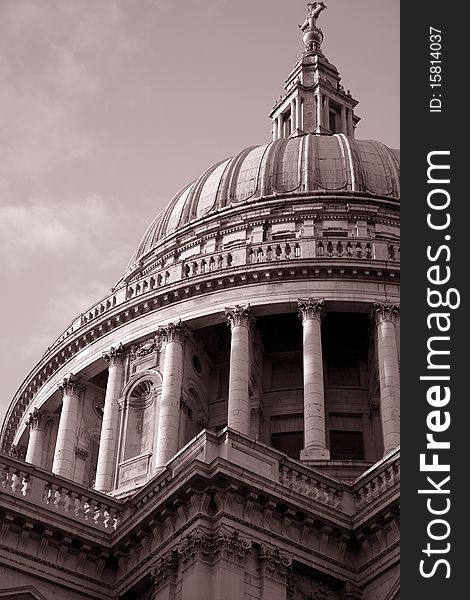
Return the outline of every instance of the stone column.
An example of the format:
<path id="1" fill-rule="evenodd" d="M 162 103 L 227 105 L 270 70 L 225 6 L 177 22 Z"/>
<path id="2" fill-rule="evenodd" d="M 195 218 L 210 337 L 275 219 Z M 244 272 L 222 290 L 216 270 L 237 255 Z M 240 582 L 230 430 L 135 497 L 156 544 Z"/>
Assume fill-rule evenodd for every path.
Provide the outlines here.
<path id="1" fill-rule="evenodd" d="M 296 101 L 296 118 L 297 128 L 301 131 L 303 127 L 302 118 L 302 100 L 300 96 L 297 96 Z"/>
<path id="2" fill-rule="evenodd" d="M 249 331 L 251 319 L 250 305 L 242 306 L 237 305 L 233 308 L 225 308 L 225 315 L 230 326 L 231 332 L 230 369 L 229 376 L 228 415 L 228 427 L 249 436 L 250 428 L 249 383 Z"/>
<path id="3" fill-rule="evenodd" d="M 277 117 L 275 120 L 274 118 L 272 122 L 273 128 L 273 141 L 275 141 L 276 140 L 278 136 L 277 132 L 278 122 Z"/>
<path id="4" fill-rule="evenodd" d="M 296 101 L 294 98 L 291 102 L 291 133 L 295 132 L 297 126 L 296 121 Z"/>
<path id="5" fill-rule="evenodd" d="M 95 485 L 95 489 L 102 492 L 110 492 L 113 488 L 113 483 L 116 461 L 116 457 L 118 442 L 118 431 L 119 409 L 118 401 L 121 396 L 124 379 L 124 351 L 121 343 L 117 348 L 111 347 L 109 351 L 102 354 L 103 359 L 109 364 L 108 371 L 108 378 L 105 397 L 104 407 L 96 474 Z"/>
<path id="6" fill-rule="evenodd" d="M 323 365 L 321 331 L 321 321 L 325 313 L 324 300 L 317 300 L 310 298 L 306 300 L 299 299 L 298 304 L 299 315 L 303 325 L 303 366 L 304 388 L 304 449 L 301 453 L 301 459 L 329 459 L 330 454 L 326 446 L 325 411 L 323 373 Z"/>
<path id="7" fill-rule="evenodd" d="M 26 454 L 25 461 L 30 463 L 38 467 L 42 467 L 47 427 L 51 425 L 53 418 L 51 415 L 36 408 L 30 414 L 27 423 L 30 431 L 29 440 Z"/>
<path id="8" fill-rule="evenodd" d="M 80 403 L 80 395 L 84 392 L 85 388 L 72 373 L 63 379 L 63 381 L 57 386 L 63 395 L 62 408 L 59 424 L 55 449 L 55 453 L 52 468 L 52 472 L 58 475 L 69 479 L 73 479 L 73 474 L 75 458 L 75 452 Z"/>
<path id="9" fill-rule="evenodd" d="M 277 139 L 283 138 L 284 137 L 283 126 L 283 119 L 282 115 L 279 115 L 277 119 L 278 120 L 278 124 L 277 131 L 278 132 Z"/>
<path id="10" fill-rule="evenodd" d="M 321 91 L 318 91 L 316 97 L 317 118 L 317 128 L 323 126 L 322 104 L 322 96 L 320 92 Z"/>
<path id="11" fill-rule="evenodd" d="M 347 111 L 347 135 L 351 137 L 354 137 L 354 133 L 353 118 L 353 113 L 352 109 L 348 108 Z"/>
<path id="12" fill-rule="evenodd" d="M 343 104 L 341 107 L 341 133 L 345 134 L 346 135 L 348 134 L 347 123 L 347 115 L 346 117 L 347 110 L 346 108 Z"/>
<path id="13" fill-rule="evenodd" d="M 170 323 L 166 326 L 159 328 L 158 334 L 165 345 L 162 379 L 162 388 L 161 392 L 157 447 L 156 466 L 160 467 L 166 464 L 178 452 L 180 409 L 183 375 L 183 357 L 184 343 L 187 333 L 181 322 L 176 323 Z"/>
<path id="14" fill-rule="evenodd" d="M 399 318 L 400 306 L 395 304 L 375 302 L 372 311 L 372 317 L 374 318 L 377 330 L 377 345 L 380 391 L 380 409 L 384 447 L 384 455 L 396 448 L 400 443 L 400 388 L 398 358 L 395 324 Z"/>
<path id="15" fill-rule="evenodd" d="M 325 128 L 329 130 L 330 129 L 329 108 L 329 98 L 326 94 L 323 99 L 324 103 L 323 105 L 324 117 L 324 124 Z"/>
<path id="16" fill-rule="evenodd" d="M 261 600 L 286 600 L 288 577 L 290 575 L 292 567 L 292 557 L 281 553 L 278 548 L 263 544 L 259 547 L 258 556 L 259 571 L 261 579 Z"/>

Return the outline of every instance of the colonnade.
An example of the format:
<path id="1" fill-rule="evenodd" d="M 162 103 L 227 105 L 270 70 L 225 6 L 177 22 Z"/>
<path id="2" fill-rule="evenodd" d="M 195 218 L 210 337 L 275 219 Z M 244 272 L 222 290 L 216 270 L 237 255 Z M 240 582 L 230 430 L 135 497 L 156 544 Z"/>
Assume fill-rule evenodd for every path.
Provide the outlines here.
<path id="1" fill-rule="evenodd" d="M 310 126 L 316 130 L 325 129 L 339 132 L 354 138 L 354 130 L 353 109 L 343 104 L 340 105 L 339 122 L 335 127 L 335 123 L 330 123 L 330 96 L 318 90 L 313 98 L 314 104 L 314 117 L 311 123 L 307 117 L 307 123 L 304 122 L 306 118 L 304 115 L 304 99 L 300 96 L 296 96 L 290 101 L 290 105 L 283 110 L 285 111 L 273 118 L 273 141 L 278 139 L 287 138 L 297 130 L 302 130 L 311 131 Z"/>
<path id="2" fill-rule="evenodd" d="M 326 438 L 321 323 L 326 310 L 324 300 L 310 298 L 298 300 L 298 310 L 303 326 L 304 443 L 301 460 L 329 460 Z M 164 466 L 178 451 L 180 408 L 184 363 L 184 345 L 187 333 L 180 321 L 158 329 L 158 337 L 165 347 L 162 369 L 162 387 L 159 408 L 156 466 Z M 380 387 L 380 407 L 385 455 L 399 445 L 399 370 L 396 334 L 396 325 L 399 319 L 399 305 L 375 302 L 370 315 L 376 327 L 377 359 Z M 231 329 L 230 362 L 227 419 L 228 427 L 245 435 L 250 433 L 250 416 L 249 395 L 251 326 L 253 321 L 250 306 L 237 306 L 224 310 L 227 322 Z M 104 406 L 95 487 L 100 492 L 112 491 L 117 460 L 119 405 L 124 383 L 125 361 L 124 349 L 121 345 L 102 354 L 109 371 Z M 82 452 L 76 445 L 84 385 L 71 373 L 57 385 L 62 394 L 62 404 L 52 469 L 55 474 L 71 479 L 74 475 L 75 455 Z M 28 419 L 30 434 L 26 460 L 38 466 L 42 466 L 46 437 L 46 429 L 53 419 L 51 415 L 35 409 Z"/>

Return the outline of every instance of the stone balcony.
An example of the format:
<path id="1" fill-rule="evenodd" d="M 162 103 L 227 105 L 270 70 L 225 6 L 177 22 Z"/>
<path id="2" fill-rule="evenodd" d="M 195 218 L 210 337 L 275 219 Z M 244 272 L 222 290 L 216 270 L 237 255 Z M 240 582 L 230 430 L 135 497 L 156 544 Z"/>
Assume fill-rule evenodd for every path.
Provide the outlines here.
<path id="1" fill-rule="evenodd" d="M 306 504 L 332 515 L 339 509 L 337 517 L 353 516 L 367 512 L 369 517 L 373 504 L 383 506 L 384 495 L 394 499 L 399 489 L 399 450 L 394 451 L 359 477 L 352 483 L 340 482 L 287 456 L 271 447 L 262 444 L 234 431 L 225 428 L 221 433 L 217 434 L 205 429 L 188 444 L 157 474 L 151 479 L 142 476 L 127 480 L 112 497 L 81 486 L 44 470 L 0 453 L 0 491 L 6 502 L 11 502 L 25 513 L 25 507 L 31 507 L 39 519 L 50 520 L 49 515 L 61 515 L 85 526 L 100 529 L 110 534 L 118 530 L 123 523 L 138 522 L 135 513 L 148 503 L 161 503 L 162 496 L 167 496 L 170 489 L 192 471 L 208 473 L 237 471 L 239 480 L 252 487 L 267 490 L 284 502 L 289 498 L 295 503 Z"/>
<path id="2" fill-rule="evenodd" d="M 217 434 L 205 429 L 185 447 L 159 472 L 149 480 L 127 480 L 114 497 L 86 489 L 70 481 L 6 455 L 0 455 L 0 501 L 2 506 L 0 532 L 3 556 L 14 562 L 19 556 L 28 569 L 77 589 L 91 590 L 97 598 L 113 598 L 147 576 L 150 562 L 180 546 L 198 529 L 224 528 L 238 532 L 245 539 L 276 547 L 284 554 L 302 562 L 313 562 L 336 576 L 361 582 L 376 565 L 374 556 L 380 551 L 397 555 L 397 506 L 399 494 L 399 450 L 390 454 L 352 483 L 339 482 L 265 445 L 226 428 Z M 366 550 L 358 560 L 358 544 Z"/>

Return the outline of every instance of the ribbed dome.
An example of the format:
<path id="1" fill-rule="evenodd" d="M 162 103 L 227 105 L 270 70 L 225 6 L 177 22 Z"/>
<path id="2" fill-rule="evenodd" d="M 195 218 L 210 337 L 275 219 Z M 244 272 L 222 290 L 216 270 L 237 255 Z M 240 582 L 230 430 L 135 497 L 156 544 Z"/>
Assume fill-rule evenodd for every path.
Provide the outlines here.
<path id="1" fill-rule="evenodd" d="M 294 192 L 308 194 L 354 192 L 376 195 L 399 200 L 399 152 L 388 148 L 380 142 L 368 140 L 358 140 L 339 134 L 330 136 L 309 134 L 287 139 L 279 139 L 266 145 L 246 148 L 234 157 L 217 163 L 209 168 L 197 179 L 178 192 L 169 205 L 157 216 L 148 229 L 131 261 L 132 264 L 175 231 L 194 221 L 214 213 L 272 196 L 280 196 Z"/>

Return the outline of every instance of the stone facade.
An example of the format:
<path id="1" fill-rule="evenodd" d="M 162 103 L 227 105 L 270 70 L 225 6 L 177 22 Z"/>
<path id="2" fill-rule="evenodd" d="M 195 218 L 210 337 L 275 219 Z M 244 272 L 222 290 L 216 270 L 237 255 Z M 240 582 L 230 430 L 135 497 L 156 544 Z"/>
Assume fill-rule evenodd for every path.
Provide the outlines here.
<path id="1" fill-rule="evenodd" d="M 354 140 L 356 101 L 342 89 L 338 73 L 321 52 L 322 31 L 316 26 L 319 11 L 311 13 L 302 27 L 305 50 L 286 85 L 286 97 L 272 109 L 273 140 L 269 145 L 245 149 L 232 159 L 215 165 L 177 195 L 174 202 L 151 225 L 123 275 L 108 296 L 88 309 L 54 342 L 13 399 L 2 428 L 0 464 L 0 597 L 144 600 L 324 600 L 397 600 L 399 596 L 399 187 L 397 154 L 379 143 Z"/>

